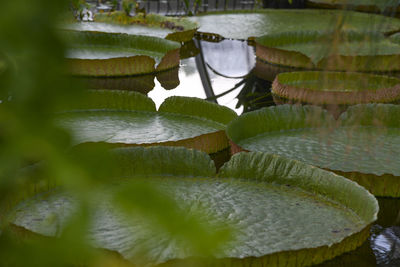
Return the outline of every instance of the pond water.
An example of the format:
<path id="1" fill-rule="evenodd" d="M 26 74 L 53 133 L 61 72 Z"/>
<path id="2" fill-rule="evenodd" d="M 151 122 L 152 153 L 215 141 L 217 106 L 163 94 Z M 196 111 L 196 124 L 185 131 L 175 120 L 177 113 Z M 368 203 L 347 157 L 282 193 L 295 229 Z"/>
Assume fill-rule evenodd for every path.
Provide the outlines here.
<path id="1" fill-rule="evenodd" d="M 181 50 L 181 59 L 180 68 L 155 75 L 149 75 L 145 77 L 138 77 L 114 79 L 95 79 L 90 82 L 93 87 L 108 87 L 116 89 L 132 90 L 140 84 L 140 91 L 147 94 L 156 103 L 157 109 L 167 97 L 175 95 L 197 97 L 218 103 L 232 109 L 239 114 L 275 104 L 270 92 L 272 81 L 277 73 L 282 70 L 272 65 L 267 65 L 256 60 L 254 47 L 246 42 L 234 40 L 223 40 L 219 42 L 209 42 L 197 38 L 186 44 Z M 380 209 L 378 221 L 372 226 L 370 238 L 359 248 L 354 251 L 335 258 L 317 266 L 383 266 L 400 266 L 400 199 L 384 198 L 378 198 Z M 224 156 L 222 160 L 227 161 L 228 157 Z"/>
<path id="2" fill-rule="evenodd" d="M 198 55 L 182 60 L 179 71 L 179 77 L 180 85 L 173 89 L 166 91 L 158 82 L 153 90 L 148 93 L 148 96 L 153 99 L 158 107 L 163 102 L 166 97 L 174 95 L 198 97 L 209 100 L 228 107 L 234 110 L 240 115 L 243 111 L 243 106 L 237 107 L 238 100 L 236 97 L 240 91 L 243 85 L 223 96 L 217 97 L 233 88 L 237 84 L 243 81 L 255 66 L 255 58 L 254 47 L 250 46 L 246 42 L 231 40 L 224 40 L 218 43 L 195 40 L 194 43 Z"/>

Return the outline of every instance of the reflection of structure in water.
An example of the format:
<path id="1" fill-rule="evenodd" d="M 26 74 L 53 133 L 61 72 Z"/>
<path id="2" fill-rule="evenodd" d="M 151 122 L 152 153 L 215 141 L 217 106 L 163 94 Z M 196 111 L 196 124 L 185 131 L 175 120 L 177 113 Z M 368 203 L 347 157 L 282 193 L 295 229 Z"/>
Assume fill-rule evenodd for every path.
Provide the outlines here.
<path id="1" fill-rule="evenodd" d="M 396 226 L 391 227 L 383 229 L 379 226 L 375 226 L 373 230 L 376 232 L 371 237 L 371 246 L 374 253 L 376 257 L 377 265 L 384 267 L 391 267 L 400 266 L 400 227 Z"/>
<path id="2" fill-rule="evenodd" d="M 196 40 L 196 44 L 200 50 L 201 53 L 196 56 L 196 65 L 201 78 L 202 83 L 208 99 L 218 102 L 224 102 L 233 93 L 237 99 L 236 109 L 243 107 L 243 112 L 249 111 L 273 104 L 270 92 L 271 83 L 255 76 L 253 71 L 255 64 L 254 48 L 242 41 L 226 40 L 219 42 L 208 42 Z"/>
<path id="3" fill-rule="evenodd" d="M 236 77 L 243 76 L 249 73 L 253 68 L 255 64 L 254 47 L 248 46 L 247 42 L 230 40 L 224 40 L 218 43 L 210 42 L 200 42 L 201 48 L 205 62 L 213 69 L 219 73 L 229 77 Z"/>

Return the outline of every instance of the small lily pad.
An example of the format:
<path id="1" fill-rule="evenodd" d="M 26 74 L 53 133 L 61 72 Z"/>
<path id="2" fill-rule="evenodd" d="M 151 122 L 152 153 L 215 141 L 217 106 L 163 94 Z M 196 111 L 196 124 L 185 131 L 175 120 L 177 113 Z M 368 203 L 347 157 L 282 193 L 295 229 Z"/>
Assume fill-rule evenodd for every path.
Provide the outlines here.
<path id="1" fill-rule="evenodd" d="M 293 106 L 285 105 L 267 108 L 245 114 L 234 120 L 228 125 L 227 134 L 233 144 L 233 153 L 242 150 L 267 152 L 302 161 L 315 166 L 330 170 L 356 181 L 376 195 L 383 196 L 400 197 L 400 159 L 398 155 L 400 140 L 400 106 L 388 104 L 368 104 L 352 106 L 335 121 L 333 117 L 321 108 L 313 106 Z"/>
<path id="2" fill-rule="evenodd" d="M 228 122 L 237 116 L 235 112 L 225 107 L 200 99 L 187 97 L 171 97 L 165 100 L 157 112 L 153 101 L 146 96 L 135 92 L 123 91 L 99 91 L 89 92 L 89 102 L 81 106 L 74 107 L 71 111 L 58 114 L 58 120 L 60 124 L 69 129 L 74 133 L 76 144 L 96 142 L 104 142 L 119 146 L 148 146 L 159 145 L 184 146 L 201 150 L 211 153 L 215 153 L 228 147 L 228 142 L 224 131 Z"/>
<path id="3" fill-rule="evenodd" d="M 189 18 L 200 25 L 198 32 L 205 35 L 211 35 L 224 38 L 245 40 L 254 38 L 269 34 L 276 34 L 284 32 L 309 31 L 333 31 L 337 25 L 341 23 L 341 28 L 344 30 L 358 31 L 362 32 L 366 31 L 373 31 L 385 33 L 394 32 L 400 29 L 400 20 L 398 19 L 372 14 L 368 14 L 349 11 L 336 10 L 300 9 L 285 10 L 279 9 L 262 9 L 260 10 L 240 11 L 218 12 L 212 13 Z"/>
<path id="4" fill-rule="evenodd" d="M 69 42 L 69 48 L 66 56 L 70 67 L 71 74 L 82 76 L 99 76 L 104 77 L 137 75 L 142 74 L 147 74 L 167 70 L 179 66 L 179 54 L 180 44 L 176 42 L 154 37 L 127 35 L 129 34 L 110 33 L 75 31 L 64 31 L 63 35 Z"/>
<path id="5" fill-rule="evenodd" d="M 105 188 L 100 199 L 94 199 L 95 211 L 95 219 L 91 225 L 89 237 L 95 246 L 119 252 L 125 258 L 138 265 L 173 264 L 184 266 L 202 263 L 208 266 L 251 266 L 307 266 L 319 263 L 343 253 L 354 249 L 363 243 L 369 235 L 369 227 L 376 219 L 378 208 L 377 200 L 362 187 L 345 178 L 300 162 L 273 155 L 256 152 L 238 154 L 222 167 L 218 175 L 211 160 L 205 153 L 181 148 L 155 147 L 151 148 L 123 148 L 115 152 L 121 166 L 119 175 L 125 179 L 113 179 L 113 185 Z M 226 225 L 236 230 L 233 234 L 233 239 L 224 245 L 210 257 L 202 260 L 201 255 L 194 256 L 179 238 L 166 233 L 162 235 L 149 230 L 149 225 L 145 219 L 138 217 L 133 221 L 126 221 L 111 203 L 112 194 L 130 185 L 139 185 L 144 181 L 161 192 L 169 195 L 179 204 L 179 208 L 190 214 L 200 205 L 205 211 L 200 219 L 217 226 L 221 224 Z M 65 192 L 54 191 L 45 197 L 39 195 L 18 204 L 13 211 L 13 224 L 44 235 L 53 236 L 62 229 L 66 219 L 73 212 L 77 202 Z M 143 246 L 146 246 L 147 256 L 143 263 Z"/>
<path id="6" fill-rule="evenodd" d="M 291 100 L 297 102 L 321 105 L 327 104 L 336 105 L 351 105 L 374 102 L 377 103 L 389 103 L 400 99 L 400 79 L 392 77 L 359 73 L 337 72 L 316 72 L 296 72 L 282 73 L 276 76 L 271 92 L 282 98 Z"/>
<path id="7" fill-rule="evenodd" d="M 266 35 L 256 39 L 256 56 L 260 59 L 270 63 L 286 66 L 308 69 L 317 69 L 337 71 L 364 71 L 379 72 L 400 71 L 400 44 L 395 42 L 381 34 L 375 33 L 342 32 L 338 34 L 334 32 L 328 33 L 321 33 L 317 31 L 309 32 L 288 32 L 276 34 Z"/>

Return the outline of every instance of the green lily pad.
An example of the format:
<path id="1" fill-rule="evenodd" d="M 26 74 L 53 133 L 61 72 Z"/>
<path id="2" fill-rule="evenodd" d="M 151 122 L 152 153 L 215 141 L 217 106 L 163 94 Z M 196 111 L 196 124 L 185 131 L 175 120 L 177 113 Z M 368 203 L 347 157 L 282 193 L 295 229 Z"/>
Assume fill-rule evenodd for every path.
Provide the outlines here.
<path id="1" fill-rule="evenodd" d="M 344 8 L 368 12 L 373 12 L 380 13 L 386 11 L 390 12 L 391 11 L 396 11 L 400 10 L 398 7 L 400 3 L 396 0 L 307 0 L 305 4 L 309 7 L 318 8 Z"/>
<path id="2" fill-rule="evenodd" d="M 201 99 L 185 97 L 171 97 L 165 100 L 157 112 L 153 101 L 146 96 L 135 92 L 123 91 L 99 91 L 90 92 L 89 102 L 83 105 L 75 107 L 68 112 L 60 113 L 57 118 L 60 124 L 73 131 L 76 143 L 106 142 L 118 146 L 135 146 L 139 145 L 146 146 L 159 145 L 184 146 L 201 150 L 211 153 L 215 153 L 228 147 L 228 142 L 224 131 L 228 122 L 237 116 L 235 112 L 227 108 Z"/>
<path id="3" fill-rule="evenodd" d="M 94 32 L 74 31 L 64 31 L 63 36 L 69 41 L 69 49 L 66 56 L 69 64 L 71 74 L 82 76 L 101 76 L 105 77 L 116 76 L 124 76 L 153 73 L 170 69 L 179 66 L 179 52 L 180 44 L 176 42 L 154 37 L 128 35 L 128 34 Z"/>
<path id="4" fill-rule="evenodd" d="M 327 104 L 336 105 L 350 105 L 375 102 L 376 103 L 389 103 L 400 99 L 400 79 L 392 77 L 359 73 L 333 72 L 323 72 L 315 71 L 313 72 L 296 72 L 282 73 L 277 75 L 273 83 L 271 92 L 282 98 L 291 100 L 297 102 L 307 103 L 321 105 Z"/>
<path id="5" fill-rule="evenodd" d="M 302 161 L 315 166 L 330 170 L 356 181 L 376 195 L 385 196 L 400 197 L 400 160 L 398 153 L 400 146 L 400 106 L 388 104 L 368 104 L 352 106 L 335 121 L 333 117 L 325 111 L 318 107 L 308 106 L 291 106 L 285 105 L 267 108 L 257 111 L 245 114 L 234 120 L 228 125 L 227 134 L 234 144 L 233 153 L 239 150 L 258 151 L 263 151 Z"/>
<path id="6" fill-rule="evenodd" d="M 400 33 L 397 33 L 392 35 L 391 34 L 390 39 L 391 41 L 396 43 L 399 44 L 400 44 Z"/>
<path id="7" fill-rule="evenodd" d="M 361 31 L 394 32 L 400 30 L 400 20 L 379 15 L 337 10 L 309 10 L 299 9 L 295 10 L 269 9 L 264 9 L 260 10 L 242 11 L 211 13 L 189 18 L 200 25 L 198 32 L 207 35 L 212 35 L 225 38 L 246 40 L 250 38 L 259 37 L 268 34 L 275 34 L 283 32 L 308 31 L 333 31 L 338 23 L 343 22 L 342 27 L 343 30 Z"/>
<path id="8" fill-rule="evenodd" d="M 101 199 L 94 199 L 96 210 L 89 237 L 96 246 L 119 252 L 125 258 L 139 265 L 164 263 L 172 265 L 191 266 L 199 261 L 207 266 L 305 266 L 316 264 L 357 247 L 363 243 L 369 234 L 369 227 L 376 219 L 378 208 L 377 200 L 363 188 L 351 181 L 326 171 L 296 161 L 261 153 L 243 153 L 236 155 L 216 174 L 215 167 L 209 157 L 202 152 L 177 148 L 154 147 L 150 148 L 119 149 L 117 153 L 122 180 L 113 179 L 114 185 L 104 189 Z M 149 230 L 148 222 L 139 216 L 132 222 L 119 215 L 109 200 L 114 193 L 130 185 L 139 185 L 144 182 L 169 195 L 179 204 L 179 208 L 189 214 L 201 206 L 205 211 L 199 219 L 217 227 L 223 223 L 236 230 L 231 241 L 225 244 L 209 258 L 203 260 L 198 254 L 196 258 L 179 238 Z M 61 230 L 66 219 L 74 210 L 77 202 L 66 193 L 54 191 L 46 196 L 40 195 L 22 202 L 14 209 L 13 223 L 42 235 L 55 236 Z M 143 259 L 143 245 L 147 248 L 146 262 L 139 261 Z"/>
<path id="9" fill-rule="evenodd" d="M 394 42 L 389 38 L 385 38 L 383 34 L 371 33 L 345 32 L 338 34 L 333 32 L 320 34 L 320 32 L 288 32 L 272 35 L 266 35 L 256 39 L 256 56 L 260 59 L 274 64 L 307 69 L 318 69 L 338 71 L 370 71 L 381 72 L 396 71 L 400 70 L 400 44 Z"/>
<path id="10" fill-rule="evenodd" d="M 116 11 L 117 12 L 105 13 L 99 13 L 95 15 L 95 21 L 98 22 L 109 23 L 122 26 L 127 26 L 125 33 L 154 36 L 180 42 L 186 42 L 192 40 L 198 26 L 197 23 L 191 21 L 184 17 L 168 17 L 156 14 L 147 14 L 145 17 L 141 16 L 136 16 L 132 17 L 126 16 L 124 12 Z M 146 25 L 146 31 L 139 25 Z M 122 28 L 118 29 L 122 31 Z"/>
<path id="11" fill-rule="evenodd" d="M 156 14 L 147 14 L 146 17 L 140 16 L 136 16 L 132 17 L 126 16 L 124 12 L 116 11 L 117 12 L 105 13 L 99 13 L 95 15 L 94 22 L 85 22 L 65 23 L 59 27 L 61 28 L 81 31 L 91 31 L 113 33 L 122 33 L 134 35 L 139 35 L 157 37 L 179 42 L 186 42 L 192 40 L 193 36 L 197 29 L 197 24 L 185 18 L 168 17 Z"/>

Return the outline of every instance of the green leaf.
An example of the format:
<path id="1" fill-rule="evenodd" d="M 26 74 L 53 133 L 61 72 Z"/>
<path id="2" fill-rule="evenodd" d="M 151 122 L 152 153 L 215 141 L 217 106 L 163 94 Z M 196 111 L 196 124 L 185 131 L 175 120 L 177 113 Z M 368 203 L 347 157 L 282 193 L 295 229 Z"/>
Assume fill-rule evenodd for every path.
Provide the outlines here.
<path id="1" fill-rule="evenodd" d="M 159 109 L 160 112 L 166 112 L 198 116 L 206 118 L 210 120 L 216 121 L 223 124 L 228 124 L 232 120 L 237 117 L 237 114 L 232 110 L 211 102 L 205 101 L 201 99 L 192 97 L 183 97 L 173 96 L 165 100 L 161 105 Z"/>
<path id="2" fill-rule="evenodd" d="M 200 27 L 198 30 L 201 34 L 210 35 L 233 39 L 238 39 L 245 40 L 250 39 L 268 34 L 277 34 L 283 32 L 308 31 L 331 31 L 336 29 L 339 24 L 343 30 L 361 31 L 392 32 L 400 30 L 400 19 L 392 18 L 379 15 L 338 10 L 294 9 L 290 10 L 274 9 L 262 9 L 260 10 L 237 11 L 206 13 L 208 14 L 189 18 L 191 20 L 198 23 Z"/>
<path id="3" fill-rule="evenodd" d="M 353 249 L 362 244 L 369 235 L 369 227 L 376 219 L 378 208 L 377 200 L 363 188 L 355 183 L 335 174 L 292 160 L 262 153 L 239 153 L 223 166 L 217 177 L 212 161 L 206 154 L 181 148 L 153 147 L 149 148 L 122 148 L 114 152 L 122 168 L 112 185 L 105 187 L 92 202 L 96 217 L 90 229 L 90 238 L 97 246 L 122 253 L 123 257 L 136 264 L 160 264 L 169 261 L 186 266 L 197 264 L 229 266 L 233 264 L 261 266 L 307 266 L 321 262 Z M 19 204 L 15 210 L 15 224 L 39 233 L 44 233 L 40 226 L 48 214 L 54 214 L 63 220 L 63 216 L 73 213 L 73 209 L 69 209 L 76 201 L 61 192 L 53 192 L 46 197 L 37 196 Z M 221 240 L 224 227 L 235 230 L 232 237 L 215 250 L 207 252 L 205 240 Z M 113 198 L 134 216 L 123 217 L 110 206 Z M 198 250 L 193 250 L 186 244 L 182 234 L 189 238 L 197 238 Z M 197 231 L 188 232 L 191 224 Z M 159 213 L 153 213 L 158 205 Z M 158 224 L 158 228 L 152 228 L 153 224 Z M 215 247 L 211 242 L 207 245 Z"/>
<path id="4" fill-rule="evenodd" d="M 229 123 L 227 127 L 227 132 L 228 138 L 237 144 L 241 140 L 245 140 L 252 137 L 260 135 L 266 132 L 290 131 L 292 129 L 313 128 L 322 127 L 331 128 L 334 124 L 334 119 L 324 110 L 310 106 L 303 107 L 291 105 L 284 105 L 277 108 L 265 108 L 255 111 L 243 114 Z"/>
<path id="5" fill-rule="evenodd" d="M 297 102 L 314 104 L 347 105 L 375 102 L 382 103 L 390 103 L 400 99 L 400 79 L 392 77 L 359 73 L 335 72 L 323 72 L 315 71 L 313 72 L 296 72 L 282 73 L 277 75 L 272 87 L 272 93 L 282 98 Z"/>
<path id="6" fill-rule="evenodd" d="M 280 65 L 310 69 L 316 69 L 346 71 L 387 71 L 400 70 L 400 44 L 393 42 L 382 34 L 373 32 L 363 33 L 352 31 L 323 33 L 316 31 L 306 31 L 304 32 L 287 32 L 262 36 L 256 39 L 257 46 L 256 55 L 261 60 Z"/>
<path id="7" fill-rule="evenodd" d="M 143 147 L 137 147 L 132 149 L 120 148 L 114 150 L 119 167 L 117 176 L 124 177 L 132 177 L 171 176 L 194 177 L 212 177 L 216 175 L 216 170 L 213 162 L 206 153 L 195 150 L 190 150 L 180 147 L 181 148 L 163 147 L 151 147 L 147 148 Z"/>
<path id="8" fill-rule="evenodd" d="M 83 76 L 122 76 L 153 73 L 159 71 L 170 69 L 179 65 L 179 52 L 180 44 L 176 42 L 154 37 L 114 33 L 110 33 L 79 31 L 63 31 L 62 34 L 69 44 L 69 51 L 67 55 L 72 74 Z"/>
<path id="9" fill-rule="evenodd" d="M 315 166 L 334 171 L 358 182 L 376 195 L 400 197 L 400 163 L 398 155 L 400 140 L 400 107 L 395 105 L 373 104 L 352 106 L 335 122 L 333 118 L 320 108 L 310 106 L 298 107 L 292 107 L 287 105 L 268 108 L 246 114 L 234 120 L 228 125 L 227 134 L 232 141 L 241 148 L 250 151 L 261 151 L 271 153 L 298 160 Z"/>
<path id="10" fill-rule="evenodd" d="M 155 103 L 148 97 L 142 94 L 134 92 L 113 90 L 114 91 L 104 90 L 90 90 L 85 93 L 85 100 L 71 105 L 68 109 L 72 111 L 75 110 L 106 110 L 135 111 L 156 111 Z"/>
<path id="11" fill-rule="evenodd" d="M 144 17 L 138 15 L 133 17 L 127 16 L 122 12 L 117 11 L 110 13 L 97 13 L 94 20 L 98 23 L 75 24 L 68 27 L 80 28 L 80 30 L 91 30 L 106 32 L 113 32 L 160 37 L 179 42 L 186 42 L 192 40 L 198 26 L 197 24 L 183 17 L 178 18 L 176 17 L 168 17 L 156 14 L 148 14 Z"/>
<path id="12" fill-rule="evenodd" d="M 89 99 L 86 103 L 73 105 L 68 112 L 58 113 L 58 123 L 74 132 L 75 143 L 107 142 L 114 145 L 123 146 L 128 145 L 132 146 L 141 145 L 147 146 L 156 144 L 161 145 L 184 146 L 199 149 L 208 153 L 214 153 L 229 147 L 224 131 L 226 124 L 237 116 L 232 110 L 200 99 L 184 97 L 173 97 L 166 99 L 157 113 L 154 104 L 150 98 L 135 92 L 117 91 L 100 91 L 89 92 Z"/>
<path id="13" fill-rule="evenodd" d="M 342 8 L 358 10 L 359 11 L 380 13 L 386 11 L 394 11 L 398 10 L 398 6 L 399 4 L 398 0 L 307 0 L 307 6 L 315 8 Z"/>

